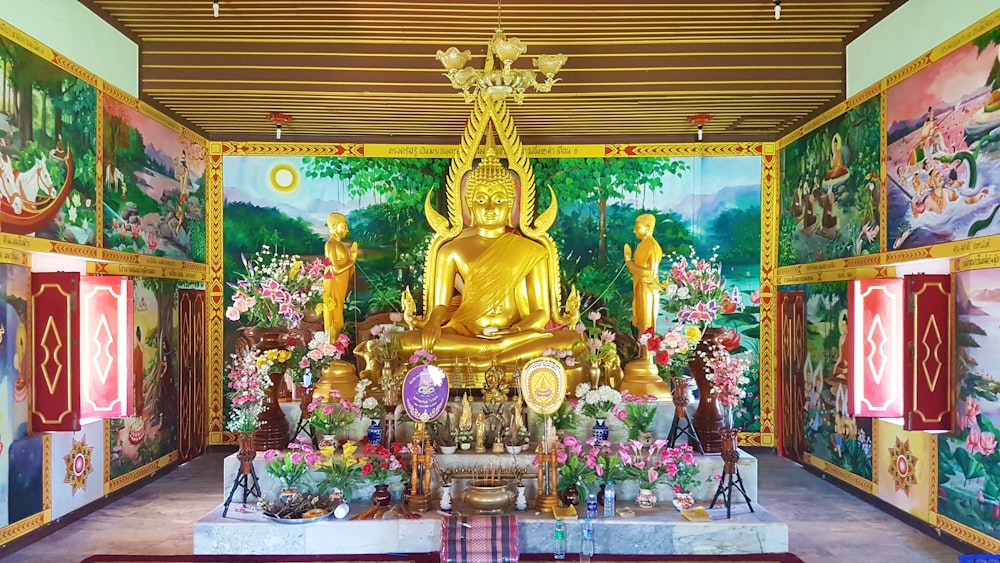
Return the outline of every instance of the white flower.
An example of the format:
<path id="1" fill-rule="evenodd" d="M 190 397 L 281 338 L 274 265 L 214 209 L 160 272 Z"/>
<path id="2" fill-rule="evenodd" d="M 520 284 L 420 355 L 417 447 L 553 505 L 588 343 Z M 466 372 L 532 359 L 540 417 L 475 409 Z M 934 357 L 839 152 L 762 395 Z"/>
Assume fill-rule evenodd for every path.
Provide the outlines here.
<path id="1" fill-rule="evenodd" d="M 378 401 L 373 397 L 366 397 L 362 403 L 362 408 L 366 410 L 372 410 L 378 406 Z"/>
<path id="2" fill-rule="evenodd" d="M 575 394 L 577 398 L 585 398 L 591 390 L 589 383 L 583 382 L 576 387 Z"/>
<path id="3" fill-rule="evenodd" d="M 672 299 L 676 297 L 678 289 L 677 285 L 671 284 L 667 288 L 665 294 L 668 299 Z"/>
<path id="4" fill-rule="evenodd" d="M 686 287 L 680 287 L 675 294 L 678 299 L 687 299 L 690 295 L 690 290 Z"/>
<path id="5" fill-rule="evenodd" d="M 235 306 L 230 306 L 226 311 L 226 316 L 228 320 L 234 321 L 238 321 L 240 318 L 240 312 Z"/>

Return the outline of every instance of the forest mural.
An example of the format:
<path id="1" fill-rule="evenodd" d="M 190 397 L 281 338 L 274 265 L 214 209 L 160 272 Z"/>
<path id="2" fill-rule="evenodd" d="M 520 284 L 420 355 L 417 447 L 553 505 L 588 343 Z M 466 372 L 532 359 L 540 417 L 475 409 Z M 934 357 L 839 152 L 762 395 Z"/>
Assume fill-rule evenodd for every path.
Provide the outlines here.
<path id="1" fill-rule="evenodd" d="M 104 161 L 103 189 L 104 215 L 103 245 L 110 249 L 171 258 L 204 262 L 205 236 L 204 209 L 204 178 L 206 149 L 126 104 L 110 96 L 104 96 L 102 136 Z"/>
<path id="2" fill-rule="evenodd" d="M 177 372 L 177 285 L 177 281 L 155 278 L 134 278 L 134 321 L 133 362 L 142 368 L 134 374 L 140 392 L 135 417 L 111 420 L 108 448 L 110 454 L 111 479 L 122 476 L 176 450 L 178 405 Z"/>
<path id="3" fill-rule="evenodd" d="M 7 38 L 0 36 L 0 225 L 3 232 L 94 246 L 96 239 L 96 159 L 95 155 L 96 123 L 96 88 Z"/>
<path id="4" fill-rule="evenodd" d="M 1000 453 L 997 449 L 997 438 L 1000 434 L 1000 386 L 997 369 L 1000 359 L 996 346 L 991 344 L 990 334 L 995 334 L 1000 319 L 1000 269 L 983 269 L 956 273 L 956 360 L 957 423 L 954 432 L 938 437 L 938 513 L 995 538 L 1000 538 Z"/>
<path id="5" fill-rule="evenodd" d="M 806 352 L 803 369 L 805 397 L 804 425 L 806 452 L 867 480 L 872 480 L 872 418 L 855 418 L 848 413 L 847 284 L 838 282 L 813 283 L 796 289 L 804 289 L 806 293 Z"/>
<path id="6" fill-rule="evenodd" d="M 1000 181 L 1000 89 L 1000 28 L 995 28 L 976 38 L 887 90 L 888 232 L 891 249 L 910 248 L 1000 233 L 1000 221 L 996 220 L 1000 205 L 1000 196 L 997 186 Z"/>
<path id="7" fill-rule="evenodd" d="M 875 97 L 860 104 L 785 147 L 781 152 L 779 243 L 778 248 L 778 266 L 786 266 L 861 255 L 879 252 L 879 220 L 880 118 L 879 98 Z"/>
<path id="8" fill-rule="evenodd" d="M 648 211 L 657 217 L 655 236 L 668 257 L 672 252 L 687 254 L 691 246 L 706 257 L 717 251 L 728 279 L 747 294 L 748 309 L 726 321 L 744 334 L 743 345 L 755 352 L 759 338 L 758 307 L 749 297 L 759 287 L 760 259 L 760 159 L 755 157 L 567 159 L 533 159 L 536 185 L 552 187 L 559 200 L 559 217 L 549 232 L 560 251 L 562 280 L 580 289 L 586 303 L 604 309 L 626 335 L 630 327 L 631 277 L 624 271 L 623 244 L 636 244 L 632 232 L 636 215 Z M 434 197 L 442 198 L 449 163 L 448 159 L 392 159 L 309 157 L 226 156 L 222 165 L 225 188 L 224 229 L 224 261 L 226 282 L 234 282 L 242 271 L 241 255 L 250 255 L 265 244 L 289 254 L 320 257 L 327 235 L 326 216 L 333 211 L 347 215 L 352 239 L 360 244 L 356 281 L 344 311 L 349 324 L 373 313 L 398 308 L 403 287 L 421 289 L 423 258 L 431 233 L 423 212 L 423 201 L 430 189 L 438 190 Z M 759 431 L 759 394 L 755 379 L 740 421 L 748 431 Z M 540 189 L 540 208 L 547 207 L 549 195 Z"/>

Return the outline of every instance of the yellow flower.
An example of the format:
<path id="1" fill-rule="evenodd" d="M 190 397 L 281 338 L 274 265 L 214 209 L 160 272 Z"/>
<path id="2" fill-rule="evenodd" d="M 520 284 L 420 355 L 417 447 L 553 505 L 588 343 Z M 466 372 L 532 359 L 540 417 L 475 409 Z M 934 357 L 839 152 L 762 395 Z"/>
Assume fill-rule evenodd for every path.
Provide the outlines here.
<path id="1" fill-rule="evenodd" d="M 277 360 L 280 362 L 285 362 L 289 360 L 291 356 L 291 352 L 287 350 L 280 350 L 277 355 Z"/>
<path id="2" fill-rule="evenodd" d="M 302 266 L 302 261 L 294 261 L 288 273 L 288 278 L 293 278 L 297 276 Z"/>
<path id="3" fill-rule="evenodd" d="M 343 445 L 343 449 L 342 460 L 345 465 L 349 467 L 360 462 L 354 458 L 353 453 L 357 450 L 357 446 L 355 442 L 349 441 Z"/>
<path id="4" fill-rule="evenodd" d="M 314 312 L 319 315 L 324 313 L 325 307 L 323 302 L 319 302 L 314 308 Z"/>
<path id="5" fill-rule="evenodd" d="M 700 328 L 696 326 L 689 326 L 685 328 L 685 336 L 688 341 L 692 343 L 696 343 L 700 341 L 702 337 L 702 333 Z"/>

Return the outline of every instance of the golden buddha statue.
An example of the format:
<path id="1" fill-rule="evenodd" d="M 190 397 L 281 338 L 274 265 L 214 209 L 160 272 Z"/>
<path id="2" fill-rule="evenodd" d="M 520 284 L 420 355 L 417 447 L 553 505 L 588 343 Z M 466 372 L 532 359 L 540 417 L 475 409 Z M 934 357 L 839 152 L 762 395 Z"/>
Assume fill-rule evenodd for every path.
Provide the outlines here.
<path id="1" fill-rule="evenodd" d="M 632 324 L 640 334 L 651 328 L 655 331 L 660 305 L 660 283 L 658 279 L 658 269 L 663 256 L 662 249 L 653 236 L 655 225 L 655 216 L 645 213 L 636 217 L 634 232 L 639 240 L 634 255 L 628 243 L 624 247 L 624 257 L 627 268 L 633 279 L 633 310 Z M 620 389 L 637 396 L 653 395 L 662 400 L 670 400 L 670 386 L 659 377 L 657 368 L 653 363 L 648 351 L 643 349 L 641 357 L 629 363 L 625 367 Z"/>
<path id="2" fill-rule="evenodd" d="M 349 283 L 353 275 L 358 251 L 357 243 L 352 243 L 349 248 L 343 241 L 349 232 L 346 215 L 338 213 L 330 213 L 327 220 L 330 236 L 324 247 L 325 261 L 323 283 L 323 325 L 331 343 L 337 339 L 344 327 L 343 309 L 348 291 Z M 316 392 L 328 397 L 330 389 L 337 389 L 348 401 L 354 397 L 358 380 L 355 366 L 345 361 L 334 361 L 323 373 L 322 378 L 316 383 Z"/>
<path id="3" fill-rule="evenodd" d="M 581 342 L 581 335 L 570 329 L 579 319 L 579 299 L 574 290 L 567 301 L 565 313 L 561 308 L 557 250 L 547 231 L 556 218 L 557 206 L 554 192 L 550 208 L 534 218 L 534 178 L 503 102 L 482 96 L 474 109 L 460 150 L 451 164 L 447 192 L 448 218 L 433 210 L 430 193 L 425 202 L 425 215 L 436 234 L 429 245 L 424 283 L 424 316 L 416 316 L 416 304 L 407 290 L 403 299 L 404 318 L 412 330 L 403 333 L 399 343 L 406 354 L 420 348 L 434 351 L 441 366 L 470 361 L 481 386 L 484 371 L 495 363 L 510 368 L 542 355 L 546 349 L 568 349 Z M 509 133 L 500 139 L 507 156 L 508 166 L 502 164 L 492 143 L 491 120 L 496 121 L 498 131 Z M 472 165 L 479 139 L 488 134 L 486 154 L 476 167 Z"/>

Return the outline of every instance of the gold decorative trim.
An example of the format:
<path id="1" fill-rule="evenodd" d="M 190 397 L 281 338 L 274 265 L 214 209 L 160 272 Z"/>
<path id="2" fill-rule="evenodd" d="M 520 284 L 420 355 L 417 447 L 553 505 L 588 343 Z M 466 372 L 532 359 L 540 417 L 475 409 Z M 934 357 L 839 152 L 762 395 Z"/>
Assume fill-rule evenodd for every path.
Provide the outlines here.
<path id="1" fill-rule="evenodd" d="M 95 158 L 96 162 L 95 181 L 95 203 L 97 212 L 95 222 L 95 239 L 96 247 L 103 250 L 104 244 L 104 194 L 105 176 L 104 169 L 105 165 L 104 144 L 104 100 L 106 87 L 98 89 L 96 95 L 95 138 Z"/>
<path id="2" fill-rule="evenodd" d="M 116 478 L 109 481 L 106 488 L 106 492 L 114 492 L 158 471 L 179 460 L 179 453 L 175 450 L 129 473 Z"/>
<path id="3" fill-rule="evenodd" d="M 45 517 L 46 511 L 42 511 L 0 529 L 0 545 L 6 544 L 18 538 L 43 526 L 47 521 Z M 49 510 L 49 516 L 51 519 L 51 514 Z"/>
<path id="4" fill-rule="evenodd" d="M 854 279 L 877 279 L 895 277 L 895 267 L 883 266 L 879 267 L 868 267 L 800 273 L 779 273 L 777 285 L 792 285 L 830 281 L 848 281 Z"/>
<path id="5" fill-rule="evenodd" d="M 988 553 L 1000 553 L 1000 540 L 953 520 L 934 511 L 930 512 L 930 523 L 942 531 L 977 547 Z M 930 465 L 936 465 L 935 462 Z"/>
<path id="6" fill-rule="evenodd" d="M 939 452 L 938 437 L 932 435 L 929 439 L 928 456 L 929 482 L 928 486 L 929 494 L 929 511 L 932 515 L 938 511 L 938 502 L 939 476 L 938 463 L 937 463 Z"/>
<path id="7" fill-rule="evenodd" d="M 878 217 L 879 223 L 879 244 L 880 254 L 886 253 L 888 249 L 888 201 L 887 190 L 888 144 L 887 140 L 888 130 L 888 111 L 887 96 L 883 95 L 879 98 L 880 140 L 879 195 L 878 207 L 879 213 Z"/>
<path id="8" fill-rule="evenodd" d="M 878 483 L 879 471 L 878 457 L 877 453 L 879 450 L 881 437 L 880 436 L 880 427 L 882 423 L 880 419 L 872 419 L 872 437 L 871 435 L 872 446 L 871 450 L 872 470 L 873 479 L 872 494 L 877 496 L 879 487 Z M 930 465 L 936 466 L 936 461 Z M 936 456 L 932 459 L 936 460 Z"/>
<path id="9" fill-rule="evenodd" d="M 206 169 L 206 194 L 205 213 L 206 235 L 206 329 L 205 370 L 208 375 L 207 402 L 206 408 L 208 445 L 219 445 L 225 443 L 221 435 L 224 428 L 224 403 L 223 399 L 224 385 L 224 316 L 223 244 L 224 240 L 223 217 L 223 153 L 226 143 L 210 142 L 208 146 L 208 157 Z M 241 145 L 228 144 L 232 151 Z"/>
<path id="10" fill-rule="evenodd" d="M 761 178 L 760 289 L 760 337 L 759 346 L 760 430 L 761 445 L 774 447 L 777 434 L 776 415 L 780 405 L 776 405 L 777 395 L 777 287 L 776 278 L 778 230 L 780 207 L 780 156 L 774 143 L 761 143 L 760 147 L 761 155 Z"/>
<path id="11" fill-rule="evenodd" d="M 104 449 L 105 453 L 103 467 L 103 492 L 106 497 L 111 492 L 110 473 L 111 457 L 109 454 L 112 442 L 110 419 L 104 419 L 103 422 Z"/>
<path id="12" fill-rule="evenodd" d="M 217 145 L 220 156 L 323 156 L 364 157 L 363 145 L 348 143 L 343 144 L 325 143 L 293 143 L 231 142 L 225 141 L 220 143 L 210 143 L 210 155 L 213 145 Z"/>
<path id="13" fill-rule="evenodd" d="M 7 248 L 0 248 L 0 264 L 10 264 L 22 266 L 29 266 L 29 254 L 20 251 Z"/>
<path id="14" fill-rule="evenodd" d="M 874 482 L 863 478 L 843 469 L 840 467 L 816 457 L 808 453 L 804 453 L 804 461 L 826 473 L 869 494 L 874 494 L 877 489 Z"/>
<path id="15" fill-rule="evenodd" d="M 43 471 L 42 480 L 42 505 L 45 516 L 44 521 L 48 523 L 51 519 L 51 511 L 53 503 L 52 477 L 51 473 L 52 455 L 52 435 L 46 432 L 42 437 L 43 452 L 42 467 Z"/>
<path id="16" fill-rule="evenodd" d="M 93 275 L 118 275 L 161 278 L 195 282 L 204 282 L 207 276 L 206 272 L 189 269 L 179 269 L 137 264 L 96 262 L 87 262 L 86 267 L 87 273 Z"/>
<path id="17" fill-rule="evenodd" d="M 197 262 L 189 262 L 175 259 L 124 252 L 77 244 L 6 233 L 0 233 L 0 252 L 34 252 L 60 254 L 97 261 L 113 262 L 125 265 L 131 264 L 136 266 L 164 270 L 176 270 L 185 272 L 182 279 L 189 279 L 193 276 L 204 277 L 207 271 L 207 266 Z M 0 263 L 5 261 L 0 253 Z"/>

